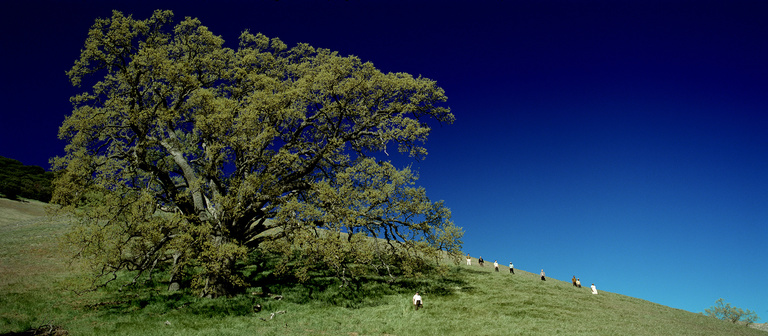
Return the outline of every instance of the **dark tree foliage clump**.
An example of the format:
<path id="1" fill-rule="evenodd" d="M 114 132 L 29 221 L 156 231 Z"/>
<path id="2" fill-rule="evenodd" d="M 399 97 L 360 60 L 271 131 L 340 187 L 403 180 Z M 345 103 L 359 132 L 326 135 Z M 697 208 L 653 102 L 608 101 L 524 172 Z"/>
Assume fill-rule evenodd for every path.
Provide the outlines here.
<path id="1" fill-rule="evenodd" d="M 24 165 L 20 161 L 4 157 L 0 157 L 0 193 L 4 197 L 13 200 L 18 200 L 22 198 L 32 199 L 47 202 L 51 200 L 52 191 L 51 182 L 54 176 L 53 172 L 48 172 L 38 166 Z"/>

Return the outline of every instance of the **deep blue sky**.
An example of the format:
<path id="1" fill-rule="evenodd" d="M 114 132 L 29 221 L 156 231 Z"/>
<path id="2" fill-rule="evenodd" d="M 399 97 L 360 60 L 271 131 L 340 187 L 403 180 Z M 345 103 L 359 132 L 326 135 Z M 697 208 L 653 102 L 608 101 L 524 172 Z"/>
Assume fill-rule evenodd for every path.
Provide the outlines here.
<path id="1" fill-rule="evenodd" d="M 446 90 L 457 123 L 435 129 L 428 144 L 430 154 L 425 161 L 413 164 L 420 170 L 420 182 L 433 200 L 445 200 L 455 222 L 466 230 L 464 251 L 532 272 L 544 269 L 550 277 L 568 281 L 573 274 L 597 288 L 699 313 L 722 297 L 736 306 L 756 311 L 764 322 L 768 315 L 768 114 L 768 1 L 477 1 L 243 1 L 179 1 L 7 1 L 0 17 L 2 73 L 0 135 L 0 155 L 47 168 L 49 157 L 62 154 L 64 144 L 56 138 L 58 127 L 71 109 L 67 98 L 75 93 L 64 74 L 78 56 L 88 29 L 96 17 L 109 17 L 113 8 L 143 19 L 155 9 L 173 9 L 178 19 L 193 15 L 234 47 L 238 34 L 245 29 L 281 39 L 291 46 L 301 42 L 358 56 L 386 72 L 406 72 L 434 79 Z"/>

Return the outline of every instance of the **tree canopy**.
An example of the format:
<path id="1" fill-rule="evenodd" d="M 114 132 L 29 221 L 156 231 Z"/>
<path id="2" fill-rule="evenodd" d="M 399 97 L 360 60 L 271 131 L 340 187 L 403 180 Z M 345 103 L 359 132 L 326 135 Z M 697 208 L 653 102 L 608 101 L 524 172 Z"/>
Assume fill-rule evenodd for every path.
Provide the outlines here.
<path id="1" fill-rule="evenodd" d="M 328 269 L 342 279 L 363 272 L 383 272 L 390 275 L 414 275 L 433 266 L 445 252 L 455 258 L 460 254 L 462 230 L 451 223 L 449 210 L 440 202 L 430 202 L 424 189 L 416 186 L 417 174 L 408 167 L 399 168 L 379 159 L 388 156 L 387 145 L 394 145 L 402 154 L 421 160 L 427 153 L 424 145 L 432 124 L 449 124 L 453 122 L 444 91 L 432 80 L 403 73 L 383 73 L 368 62 L 302 43 L 290 48 L 278 39 L 242 32 L 237 49 L 225 48 L 223 39 L 209 31 L 198 19 L 187 18 L 174 26 L 172 11 L 157 11 L 147 20 L 138 20 L 114 10 L 111 18 L 95 20 L 79 57 L 67 74 L 74 86 L 91 85 L 86 91 L 71 98 L 73 110 L 60 128 L 59 137 L 67 141 L 65 156 L 51 160 L 57 172 L 53 201 L 80 220 L 67 238 L 94 267 L 94 286 L 102 285 L 116 278 L 118 270 L 135 271 L 134 281 L 162 267 L 170 268 L 170 282 L 175 283 L 187 276 L 204 297 L 225 294 L 245 284 L 238 268 L 252 251 L 270 251 L 281 258 L 277 272 L 289 272 L 304 280 L 317 268 Z"/>

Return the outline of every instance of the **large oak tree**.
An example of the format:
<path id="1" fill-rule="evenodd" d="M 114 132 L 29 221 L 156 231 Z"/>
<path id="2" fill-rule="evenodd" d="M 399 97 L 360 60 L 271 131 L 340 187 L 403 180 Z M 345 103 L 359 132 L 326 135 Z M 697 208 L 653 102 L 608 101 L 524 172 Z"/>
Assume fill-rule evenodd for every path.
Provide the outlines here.
<path id="1" fill-rule="evenodd" d="M 277 38 L 242 32 L 237 49 L 224 47 L 224 40 L 190 17 L 174 25 L 171 11 L 157 11 L 145 21 L 114 11 L 111 18 L 95 20 L 79 58 L 67 73 L 74 86 L 90 86 L 86 91 L 71 98 L 74 108 L 61 127 L 59 136 L 68 142 L 65 156 L 52 159 L 56 171 L 54 201 L 79 219 L 68 237 L 82 257 L 94 266 L 94 286 L 110 282 L 122 270 L 134 271 L 133 282 L 161 267 L 169 267 L 172 284 L 187 276 L 203 296 L 219 296 L 245 284 L 237 268 L 252 250 L 267 250 L 282 258 L 277 271 L 292 273 L 305 280 L 320 266 L 342 278 L 371 271 L 389 274 L 415 274 L 440 258 L 442 251 L 457 257 L 463 232 L 450 221 L 450 211 L 440 202 L 431 202 L 415 183 L 418 176 L 407 167 L 399 169 L 380 159 L 389 155 L 388 146 L 417 159 L 426 156 L 425 143 L 432 124 L 451 124 L 455 118 L 444 105 L 444 91 L 431 80 L 402 73 L 385 73 L 353 56 L 343 57 L 332 51 L 300 44 L 290 49 Z"/>

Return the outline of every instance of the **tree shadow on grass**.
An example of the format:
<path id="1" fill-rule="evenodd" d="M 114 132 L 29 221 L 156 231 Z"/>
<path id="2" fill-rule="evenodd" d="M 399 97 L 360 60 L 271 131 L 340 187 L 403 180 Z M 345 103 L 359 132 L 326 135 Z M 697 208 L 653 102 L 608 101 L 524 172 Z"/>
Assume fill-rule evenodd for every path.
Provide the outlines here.
<path id="1" fill-rule="evenodd" d="M 130 295 L 115 295 L 100 302 L 86 306 L 87 309 L 94 309 L 105 315 L 119 315 L 139 312 L 143 314 L 164 315 L 175 311 L 210 318 L 229 316 L 246 316 L 253 315 L 256 304 L 261 304 L 264 311 L 276 310 L 281 305 L 278 299 L 288 303 L 301 304 L 316 304 L 343 307 L 353 309 L 378 306 L 387 303 L 387 296 L 396 295 L 406 295 L 410 297 L 414 292 L 427 293 L 431 296 L 452 296 L 457 288 L 466 288 L 468 283 L 452 274 L 448 276 L 427 276 L 416 278 L 400 277 L 393 281 L 387 276 L 367 276 L 349 279 L 346 283 L 334 277 L 318 273 L 308 281 L 302 283 L 292 276 L 277 276 L 270 272 L 265 272 L 251 279 L 253 287 L 244 293 L 228 297 L 209 299 L 197 297 L 190 291 L 186 290 L 170 293 L 157 290 L 139 290 Z"/>
<path id="2" fill-rule="evenodd" d="M 154 293 L 153 295 L 139 294 L 131 298 L 114 301 L 106 301 L 89 305 L 84 308 L 97 310 L 102 315 L 119 315 L 138 312 L 142 314 L 163 315 L 177 311 L 187 314 L 192 314 L 211 318 L 227 316 L 243 316 L 252 314 L 255 298 L 243 295 L 210 299 L 197 296 L 189 291 L 180 291 L 171 293 Z"/>
<path id="3" fill-rule="evenodd" d="M 207 317 L 238 316 L 253 315 L 257 304 L 261 304 L 264 311 L 281 306 L 278 300 L 296 304 L 315 304 L 344 307 L 352 309 L 377 306 L 388 303 L 387 297 L 393 295 L 403 295 L 412 296 L 415 292 L 426 293 L 431 296 L 453 296 L 457 291 L 466 292 L 474 289 L 464 275 L 480 272 L 457 267 L 451 268 L 447 275 L 430 274 L 419 277 L 410 277 L 400 276 L 393 278 L 387 275 L 368 275 L 343 280 L 323 272 L 314 272 L 308 281 L 302 282 L 290 274 L 277 275 L 263 264 L 244 273 L 248 287 L 243 289 L 236 295 L 211 299 L 201 298 L 188 289 L 167 293 L 167 283 L 158 282 L 143 288 L 135 288 L 126 292 L 114 292 L 103 297 L 100 302 L 85 306 L 86 309 L 96 310 L 105 315 L 135 313 L 163 315 L 177 311 Z"/>
<path id="4" fill-rule="evenodd" d="M 393 295 L 411 295 L 416 292 L 425 293 L 435 296 L 444 296 L 453 295 L 458 288 L 464 291 L 472 288 L 459 272 L 452 271 L 448 276 L 433 275 L 418 277 L 397 277 L 393 281 L 392 277 L 371 275 L 347 279 L 346 282 L 326 274 L 315 274 L 308 281 L 302 282 L 289 275 L 277 276 L 271 273 L 265 274 L 258 278 L 252 279 L 252 283 L 261 289 L 264 296 L 272 295 L 280 295 L 286 300 L 293 303 L 305 304 L 310 302 L 350 308 L 358 308 L 376 306 L 386 303 L 386 296 Z"/>

